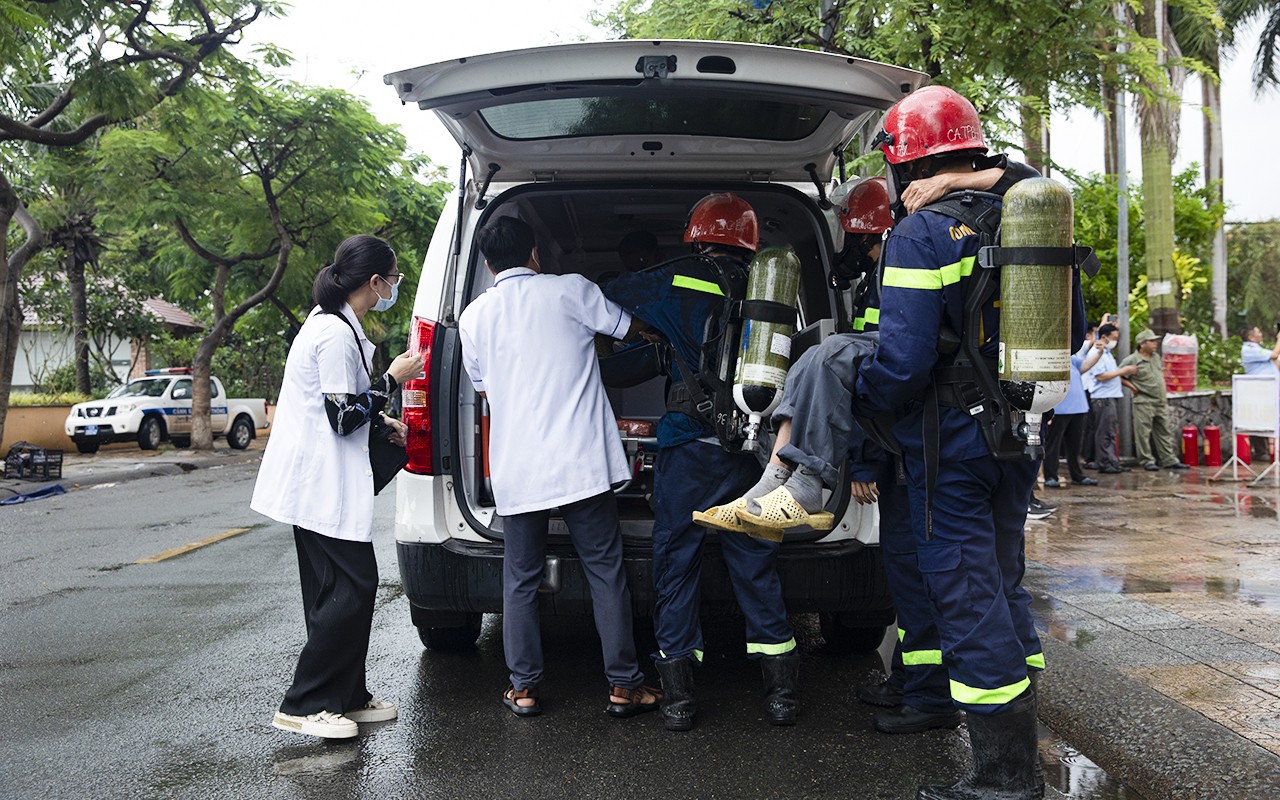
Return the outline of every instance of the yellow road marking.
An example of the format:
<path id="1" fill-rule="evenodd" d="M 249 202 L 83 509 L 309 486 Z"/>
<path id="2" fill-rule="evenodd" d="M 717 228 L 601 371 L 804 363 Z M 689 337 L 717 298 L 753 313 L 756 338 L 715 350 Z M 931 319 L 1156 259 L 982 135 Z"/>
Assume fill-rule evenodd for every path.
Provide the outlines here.
<path id="1" fill-rule="evenodd" d="M 134 564 L 144 564 L 155 563 L 181 555 L 231 537 L 240 535 L 253 529 L 246 527 L 231 529 L 214 535 L 199 541 L 163 551 L 155 555 L 137 560 Z"/>

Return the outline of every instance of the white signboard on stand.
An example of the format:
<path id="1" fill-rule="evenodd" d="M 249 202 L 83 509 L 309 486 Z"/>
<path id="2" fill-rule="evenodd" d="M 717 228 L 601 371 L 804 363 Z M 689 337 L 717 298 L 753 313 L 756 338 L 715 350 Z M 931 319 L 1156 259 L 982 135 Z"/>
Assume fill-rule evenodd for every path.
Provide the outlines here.
<path id="1" fill-rule="evenodd" d="M 1233 433 L 1277 439 L 1278 443 L 1276 450 L 1278 460 L 1269 465 L 1252 483 L 1257 483 L 1274 471 L 1279 482 L 1280 480 L 1280 426 L 1280 380 L 1274 375 L 1234 375 L 1232 402 Z M 1238 461 L 1237 454 L 1231 460 Z"/>

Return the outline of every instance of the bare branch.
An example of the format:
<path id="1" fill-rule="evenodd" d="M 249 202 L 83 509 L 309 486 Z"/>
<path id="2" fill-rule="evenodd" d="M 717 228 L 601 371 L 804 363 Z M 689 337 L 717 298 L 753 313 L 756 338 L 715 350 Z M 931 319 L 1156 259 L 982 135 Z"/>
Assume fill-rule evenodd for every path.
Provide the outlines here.
<path id="1" fill-rule="evenodd" d="M 175 227 L 182 241 L 199 257 L 209 263 L 221 267 L 231 267 L 246 261 L 261 261 L 278 254 L 280 247 L 279 243 L 273 242 L 266 250 L 256 253 L 241 253 L 232 257 L 220 256 L 210 251 L 198 242 L 191 233 L 181 217 L 174 220 Z"/>

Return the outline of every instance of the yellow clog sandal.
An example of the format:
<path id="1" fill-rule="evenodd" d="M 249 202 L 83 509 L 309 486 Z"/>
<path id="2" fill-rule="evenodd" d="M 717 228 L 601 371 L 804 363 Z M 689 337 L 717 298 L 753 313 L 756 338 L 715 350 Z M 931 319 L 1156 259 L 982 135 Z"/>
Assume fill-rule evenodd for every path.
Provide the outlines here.
<path id="1" fill-rule="evenodd" d="M 762 528 L 785 530 L 806 526 L 816 530 L 829 530 L 834 527 L 834 515 L 828 511 L 807 512 L 792 496 L 784 484 L 754 501 L 762 508 L 759 515 L 752 514 L 745 503 L 741 506 L 735 506 L 733 510 L 743 523 Z"/>
<path id="2" fill-rule="evenodd" d="M 705 527 L 727 531 L 743 533 L 751 537 L 776 542 L 782 541 L 783 531 L 779 529 L 762 527 L 745 522 L 735 513 L 738 508 L 747 509 L 747 499 L 743 497 L 726 504 L 712 507 L 704 511 L 694 511 L 692 517 L 694 522 Z"/>

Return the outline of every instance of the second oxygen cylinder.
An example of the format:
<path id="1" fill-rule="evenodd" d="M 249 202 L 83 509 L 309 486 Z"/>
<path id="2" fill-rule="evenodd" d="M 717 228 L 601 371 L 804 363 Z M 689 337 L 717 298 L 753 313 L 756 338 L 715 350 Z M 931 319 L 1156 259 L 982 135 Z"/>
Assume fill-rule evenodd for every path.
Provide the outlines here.
<path id="1" fill-rule="evenodd" d="M 790 363 L 791 339 L 796 325 L 748 318 L 744 322 L 733 387 L 733 394 L 736 406 L 749 416 L 747 449 L 753 448 L 761 419 L 772 412 L 779 404 Z M 763 301 L 795 309 L 800 282 L 800 261 L 791 248 L 771 247 L 757 252 L 750 265 L 745 301 Z"/>
<path id="2" fill-rule="evenodd" d="M 1065 397 L 1070 384 L 1071 324 L 1073 270 L 1069 266 L 1014 264 L 1001 267 L 1000 288 L 998 369 L 1002 392 L 1015 408 L 1037 417 L 1057 405 Z M 1071 192 L 1063 185 L 1049 178 L 1030 178 L 1017 183 L 1005 193 L 1001 218 L 1000 247 L 1071 247 L 1073 242 L 1073 208 Z"/>

